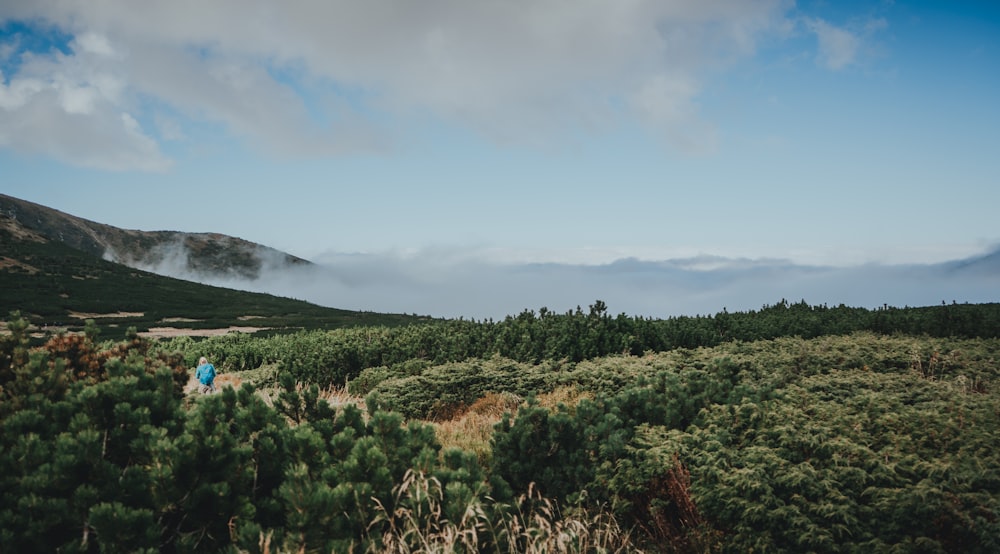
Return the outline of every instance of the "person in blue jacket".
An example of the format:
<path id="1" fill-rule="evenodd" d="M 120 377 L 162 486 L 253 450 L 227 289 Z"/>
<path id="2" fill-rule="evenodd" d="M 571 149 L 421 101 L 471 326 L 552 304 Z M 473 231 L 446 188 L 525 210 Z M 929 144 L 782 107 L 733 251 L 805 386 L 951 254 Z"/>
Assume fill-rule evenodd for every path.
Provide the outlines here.
<path id="1" fill-rule="evenodd" d="M 215 391 L 214 382 L 216 374 L 214 366 L 210 363 L 208 361 L 206 357 L 201 357 L 195 375 L 200 384 L 199 389 L 202 394 L 207 394 Z"/>

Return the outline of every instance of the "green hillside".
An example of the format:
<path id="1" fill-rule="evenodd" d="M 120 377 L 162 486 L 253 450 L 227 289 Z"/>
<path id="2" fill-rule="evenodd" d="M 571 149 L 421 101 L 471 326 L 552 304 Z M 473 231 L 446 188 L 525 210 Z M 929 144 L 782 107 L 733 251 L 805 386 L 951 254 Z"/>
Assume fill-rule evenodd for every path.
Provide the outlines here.
<path id="1" fill-rule="evenodd" d="M 0 229 L 0 310 L 4 315 L 18 309 L 33 325 L 72 329 L 82 328 L 85 318 L 73 314 L 99 314 L 104 336 L 108 338 L 122 337 L 127 326 L 135 326 L 140 332 L 169 322 L 169 326 L 199 329 L 246 325 L 250 317 L 254 327 L 324 329 L 361 325 L 400 325 L 430 319 L 412 316 L 349 311 L 323 307 L 299 300 L 209 286 L 162 276 L 105 261 L 95 256 L 54 241 L 27 240 L 8 227 Z"/>
<path id="2" fill-rule="evenodd" d="M 148 231 L 123 229 L 79 217 L 35 203 L 0 194 L 0 225 L 22 236 L 30 235 L 37 239 L 62 243 L 82 252 L 131 267 L 146 268 L 157 267 L 167 257 L 183 253 L 185 270 L 204 277 L 247 279 L 257 279 L 265 266 L 281 269 L 311 265 L 311 262 L 257 243 L 217 233 L 166 231 Z"/>

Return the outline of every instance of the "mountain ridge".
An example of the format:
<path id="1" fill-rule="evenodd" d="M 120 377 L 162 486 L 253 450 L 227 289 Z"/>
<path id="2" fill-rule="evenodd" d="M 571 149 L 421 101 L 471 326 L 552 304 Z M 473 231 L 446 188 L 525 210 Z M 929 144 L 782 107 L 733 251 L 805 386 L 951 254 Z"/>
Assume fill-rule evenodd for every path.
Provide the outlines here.
<path id="1" fill-rule="evenodd" d="M 185 261 L 195 259 L 194 269 L 211 274 L 212 264 L 243 263 L 237 271 L 214 271 L 220 281 L 236 275 L 246 283 L 272 260 L 303 267 L 312 263 L 253 243 L 214 233 L 192 233 L 124 231 L 0 194 L 0 318 L 17 312 L 36 328 L 56 332 L 82 330 L 85 319 L 99 319 L 103 337 L 123 338 L 130 327 L 141 333 L 167 325 L 182 334 L 199 335 L 201 331 L 242 328 L 249 319 L 262 333 L 291 332 L 300 329 L 331 329 L 364 325 L 396 326 L 429 321 L 430 317 L 364 310 L 349 310 L 320 305 L 298 297 L 213 285 L 148 270 L 132 259 L 134 266 L 111 260 L 106 251 L 121 242 L 124 252 L 134 253 L 150 246 L 176 250 L 177 242 L 202 247 L 202 251 L 184 252 Z"/>
<path id="2" fill-rule="evenodd" d="M 61 242 L 73 248 L 116 263 L 161 274 L 157 269 L 167 263 L 180 267 L 187 273 L 203 279 L 257 279 L 264 270 L 313 265 L 309 261 L 258 243 L 214 232 L 193 233 L 167 230 L 151 231 L 124 229 L 82 218 L 59 210 L 0 193 L 0 223 L 13 232 L 20 232 L 29 240 L 43 239 Z"/>

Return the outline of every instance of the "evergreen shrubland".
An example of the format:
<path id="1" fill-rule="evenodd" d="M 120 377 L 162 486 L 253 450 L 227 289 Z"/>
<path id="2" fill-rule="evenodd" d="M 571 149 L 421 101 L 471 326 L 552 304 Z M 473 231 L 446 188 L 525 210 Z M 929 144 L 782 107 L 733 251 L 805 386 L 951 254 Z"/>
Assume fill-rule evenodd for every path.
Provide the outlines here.
<path id="1" fill-rule="evenodd" d="M 885 307 L 873 310 L 843 306 L 829 307 L 782 301 L 757 310 L 701 316 L 656 319 L 610 314 L 603 302 L 597 301 L 585 311 L 579 308 L 559 315 L 544 308 L 536 312 L 528 310 L 500 321 L 449 320 L 398 326 L 364 326 L 325 330 L 314 330 L 260 337 L 232 333 L 199 341 L 198 349 L 228 368 L 244 370 L 273 364 L 299 381 L 326 384 L 357 380 L 365 370 L 380 368 L 394 374 L 435 365 L 497 357 L 532 365 L 571 364 L 614 355 L 640 356 L 646 353 L 719 346 L 731 342 L 750 342 L 786 337 L 813 338 L 867 331 L 882 335 L 901 334 L 934 337 L 991 338 L 1000 335 L 1000 304 L 955 304 L 914 308 Z M 191 352 L 191 338 L 183 337 L 164 343 L 163 350 Z"/>
<path id="2" fill-rule="evenodd" d="M 199 341 L 184 338 L 154 344 L 129 333 L 125 342 L 101 341 L 93 324 L 82 335 L 58 335 L 32 348 L 24 320 L 14 316 L 0 339 L 0 551 L 465 552 L 639 551 L 666 552 L 993 552 L 1000 550 L 1000 344 L 995 305 L 866 310 L 781 303 L 760 312 L 659 321 L 608 315 L 600 302 L 587 313 L 528 313 L 496 323 L 459 321 L 408 327 L 366 328 L 265 337 L 233 335 Z M 432 425 L 488 403 L 503 406 L 485 454 L 442 445 Z M 204 396 L 187 395 L 184 386 L 199 355 L 216 360 L 221 373 L 242 376 L 243 386 Z M 321 393 L 327 386 L 344 385 L 365 397 L 364 407 L 332 405 Z M 538 400 L 547 395 L 568 400 L 553 406 Z"/>
<path id="3" fill-rule="evenodd" d="M 273 408 L 250 385 L 203 397 L 186 397 L 173 375 L 184 366 L 170 366 L 171 362 L 128 353 L 124 357 L 98 356 L 102 361 L 87 374 L 77 374 L 64 350 L 41 348 L 24 357 L 17 323 L 4 343 L 6 368 L 0 416 L 0 552 L 103 551 L 259 551 L 266 542 L 272 550 L 379 551 L 382 531 L 375 521 L 379 509 L 396 509 L 394 489 L 410 471 L 433 478 L 443 487 L 439 503 L 448 514 L 461 513 L 470 498 L 481 496 L 487 483 L 473 456 L 457 452 L 441 453 L 431 427 L 417 422 L 404 423 L 400 414 L 375 410 L 366 415 L 352 405 L 336 411 L 319 398 L 317 385 L 301 390 L 288 377 Z"/>

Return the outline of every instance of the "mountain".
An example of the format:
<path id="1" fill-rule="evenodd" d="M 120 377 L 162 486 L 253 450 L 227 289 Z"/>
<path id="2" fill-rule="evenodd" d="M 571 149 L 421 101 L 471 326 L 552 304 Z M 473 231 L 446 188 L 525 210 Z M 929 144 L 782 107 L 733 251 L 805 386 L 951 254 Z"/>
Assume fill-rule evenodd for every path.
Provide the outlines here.
<path id="1" fill-rule="evenodd" d="M 141 268 L 142 264 L 162 263 L 161 254 L 149 251 L 183 248 L 191 270 L 218 276 L 254 277 L 271 263 L 307 267 L 308 262 L 250 242 L 216 234 L 128 231 L 82 219 L 39 205 L 0 195 L 0 321 L 15 309 L 36 326 L 59 330 L 79 330 L 86 319 L 97 319 L 104 338 L 122 337 L 129 326 L 141 332 L 165 326 L 201 331 L 250 326 L 271 330 L 324 329 L 361 325 L 402 325 L 430 319 L 425 317 L 337 309 L 299 300 L 262 293 L 240 291 L 159 275 Z"/>
<path id="2" fill-rule="evenodd" d="M 170 273 L 188 275 L 198 280 L 227 279 L 257 279 L 264 270 L 310 265 L 308 261 L 253 242 L 216 233 L 189 233 L 173 231 L 151 231 L 127 230 L 73 216 L 51 208 L 9 196 L 0 194 L 0 216 L 7 228 L 17 227 L 24 233 L 63 243 L 73 248 L 110 261 L 162 274 L 167 272 L 157 270 L 168 266 L 174 270 Z"/>

